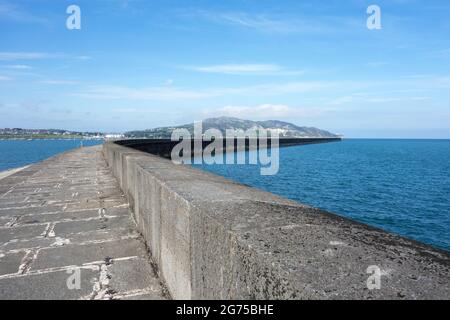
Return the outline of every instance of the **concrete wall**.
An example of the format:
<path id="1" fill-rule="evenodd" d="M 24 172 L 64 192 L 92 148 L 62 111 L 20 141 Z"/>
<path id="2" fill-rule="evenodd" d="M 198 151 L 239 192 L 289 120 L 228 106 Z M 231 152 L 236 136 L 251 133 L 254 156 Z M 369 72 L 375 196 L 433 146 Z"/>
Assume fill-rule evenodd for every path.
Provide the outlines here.
<path id="1" fill-rule="evenodd" d="M 127 140 L 118 141 L 115 143 L 122 145 L 138 150 L 142 151 L 170 159 L 172 148 L 180 142 L 169 139 L 129 139 Z M 283 137 L 278 139 L 278 143 L 280 147 L 296 146 L 301 145 L 325 143 L 342 141 L 342 138 L 285 138 Z M 248 137 L 244 138 L 237 138 L 231 139 L 232 143 L 223 139 L 221 148 L 217 146 L 216 150 L 245 150 L 254 149 L 250 143 L 250 139 Z M 193 139 L 191 141 L 191 149 L 193 154 L 195 151 L 195 144 L 201 145 L 203 149 L 212 142 L 205 140 L 200 141 Z M 257 148 L 259 147 L 259 140 L 252 140 Z M 271 141 L 269 138 L 267 141 L 267 147 L 270 147 Z"/>
<path id="2" fill-rule="evenodd" d="M 409 299 L 450 298 L 449 274 L 450 258 L 449 253 L 409 240 L 252 188 L 230 181 L 218 176 L 185 166 L 178 166 L 165 159 L 107 141 L 103 147 L 105 158 L 128 198 L 137 227 L 142 234 L 155 261 L 160 275 L 164 280 L 173 298 L 178 299 Z M 379 290 L 368 290 L 367 285 L 369 266 L 378 266 L 381 271 L 381 286 Z"/>

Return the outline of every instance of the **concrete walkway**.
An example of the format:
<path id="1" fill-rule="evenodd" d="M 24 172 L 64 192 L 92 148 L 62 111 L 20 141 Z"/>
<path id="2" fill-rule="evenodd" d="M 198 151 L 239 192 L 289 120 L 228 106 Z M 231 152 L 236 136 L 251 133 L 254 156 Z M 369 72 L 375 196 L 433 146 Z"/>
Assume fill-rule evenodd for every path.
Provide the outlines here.
<path id="1" fill-rule="evenodd" d="M 24 169 L 28 167 L 29 166 L 25 166 L 25 167 L 16 168 L 0 172 L 0 180 L 16 173 L 19 172 Z"/>
<path id="2" fill-rule="evenodd" d="M 165 299 L 166 292 L 155 274 L 147 251 L 131 220 L 126 201 L 115 180 L 108 169 L 101 153 L 101 146 L 79 149 L 59 155 L 35 165 L 30 166 L 12 175 L 0 180 L 0 299 Z"/>

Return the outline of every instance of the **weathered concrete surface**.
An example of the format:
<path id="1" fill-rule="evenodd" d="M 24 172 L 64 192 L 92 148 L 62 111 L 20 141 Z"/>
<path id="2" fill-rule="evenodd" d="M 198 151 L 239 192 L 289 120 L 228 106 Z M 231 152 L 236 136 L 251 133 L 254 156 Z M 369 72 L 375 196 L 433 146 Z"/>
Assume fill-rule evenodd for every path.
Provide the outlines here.
<path id="1" fill-rule="evenodd" d="M 152 256 L 158 267 L 158 273 L 165 281 L 172 296 L 177 299 L 425 299 L 450 299 L 450 254 L 410 240 L 252 188 L 230 181 L 215 175 L 188 167 L 174 165 L 171 161 L 112 143 L 105 143 L 103 152 L 129 202 L 139 229 L 151 250 Z M 370 274 L 366 273 L 370 266 L 377 266 L 381 272 L 380 289 L 369 290 L 367 283 Z"/>
<path id="2" fill-rule="evenodd" d="M 65 153 L 31 166 L 0 180 L 0 299 L 162 299 L 166 297 L 164 288 L 153 270 L 151 261 L 146 248 L 131 219 L 127 202 L 106 164 L 100 151 L 102 147 L 88 147 Z M 75 270 L 80 270 L 80 288 L 69 289 L 67 285 L 68 278 L 73 275 Z M 76 284 L 75 280 L 69 283 Z"/>
<path id="3" fill-rule="evenodd" d="M 170 139 L 128 139 L 115 142 L 118 143 L 117 144 L 133 148 L 133 149 L 171 159 L 171 151 L 178 143 L 178 141 L 173 141 Z M 232 140 L 231 144 L 224 139 L 220 147 L 216 144 L 216 151 L 220 150 L 224 151 L 229 150 L 234 151 L 238 150 L 242 151 L 243 150 L 258 149 L 261 143 L 261 141 L 257 139 L 251 139 L 248 137 L 240 138 L 236 138 L 230 140 Z M 342 138 L 334 137 L 336 138 L 284 138 L 282 137 L 278 139 L 278 145 L 281 147 L 296 146 L 301 145 L 325 143 L 342 141 Z M 196 141 L 193 139 L 191 143 L 192 156 L 195 156 L 197 145 L 201 146 L 202 150 L 212 142 L 206 140 Z M 265 148 L 271 145 L 271 139 L 268 139 L 264 148 Z"/>
<path id="4" fill-rule="evenodd" d="M 0 180 L 16 173 L 19 172 L 24 169 L 28 167 L 29 166 L 23 166 L 25 167 L 21 167 L 8 170 L 0 172 Z"/>

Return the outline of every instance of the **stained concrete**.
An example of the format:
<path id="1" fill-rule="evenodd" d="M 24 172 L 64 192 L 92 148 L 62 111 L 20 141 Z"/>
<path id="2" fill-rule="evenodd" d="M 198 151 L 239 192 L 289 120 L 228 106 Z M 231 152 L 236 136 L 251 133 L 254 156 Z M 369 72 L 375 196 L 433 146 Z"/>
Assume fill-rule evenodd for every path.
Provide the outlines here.
<path id="1" fill-rule="evenodd" d="M 67 152 L 34 165 L 27 167 L 0 180 L 0 299 L 166 299 L 168 296 L 164 285 L 153 269 L 153 262 L 130 214 L 127 201 L 107 166 L 100 151 L 102 147 L 89 147 Z M 71 289 L 67 285 L 68 278 L 74 274 L 74 270 L 80 270 L 80 287 Z"/>
<path id="2" fill-rule="evenodd" d="M 166 159 L 112 143 L 107 143 L 102 147 L 82 148 L 62 154 L 31 166 L 0 180 L 0 299 L 164 299 L 170 297 L 179 299 L 450 299 L 450 257 L 449 253 L 259 190 L 190 167 L 178 166 Z M 370 266 L 377 266 L 381 272 L 380 289 L 369 289 L 367 283 Z M 80 288 L 69 290 L 66 282 L 75 269 L 80 271 Z"/>
<path id="3" fill-rule="evenodd" d="M 128 200 L 139 230 L 143 235 L 158 269 L 158 273 L 165 282 L 172 296 L 177 299 L 450 299 L 450 253 L 379 230 L 323 211 L 227 180 L 218 176 L 188 167 L 175 165 L 169 160 L 112 143 L 106 143 L 103 150 L 105 157 Z M 370 268 L 375 266 L 380 272 L 380 288 L 374 289 L 368 285 Z"/>
<path id="4" fill-rule="evenodd" d="M 28 167 L 29 166 L 23 166 L 25 167 L 16 168 L 9 170 L 0 172 L 0 180 L 16 173 L 21 171 L 22 170 Z"/>

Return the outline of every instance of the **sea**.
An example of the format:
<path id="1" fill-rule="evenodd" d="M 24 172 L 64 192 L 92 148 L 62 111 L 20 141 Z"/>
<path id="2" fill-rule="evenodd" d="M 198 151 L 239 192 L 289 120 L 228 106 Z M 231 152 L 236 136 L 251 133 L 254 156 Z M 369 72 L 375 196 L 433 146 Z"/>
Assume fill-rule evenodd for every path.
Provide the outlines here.
<path id="1" fill-rule="evenodd" d="M 2 171 L 25 166 L 34 163 L 41 161 L 55 155 L 82 146 L 91 146 L 103 143 L 103 140 L 89 140 L 67 139 L 35 139 L 31 140 L 0 140 L 0 171 Z"/>
<path id="2" fill-rule="evenodd" d="M 262 176 L 258 165 L 210 165 L 202 164 L 195 167 L 212 172 L 241 183 L 277 194 L 308 205 L 319 208 L 419 241 L 450 252 L 450 140 L 407 140 L 345 139 L 341 142 L 289 147 L 280 149 L 280 167 L 278 173 L 272 176 Z M 0 140 L 0 171 L 6 170 L 35 163 L 62 152 L 80 147 L 81 143 L 85 146 L 101 144 L 103 140 Z"/>
<path id="3" fill-rule="evenodd" d="M 196 165 L 198 167 L 244 184 L 271 192 L 290 199 L 346 217 L 413 239 L 429 244 L 435 247 L 450 251 L 450 140 L 402 140 L 346 139 L 340 142 L 280 148 L 279 172 L 272 176 L 261 176 L 259 165 Z"/>

